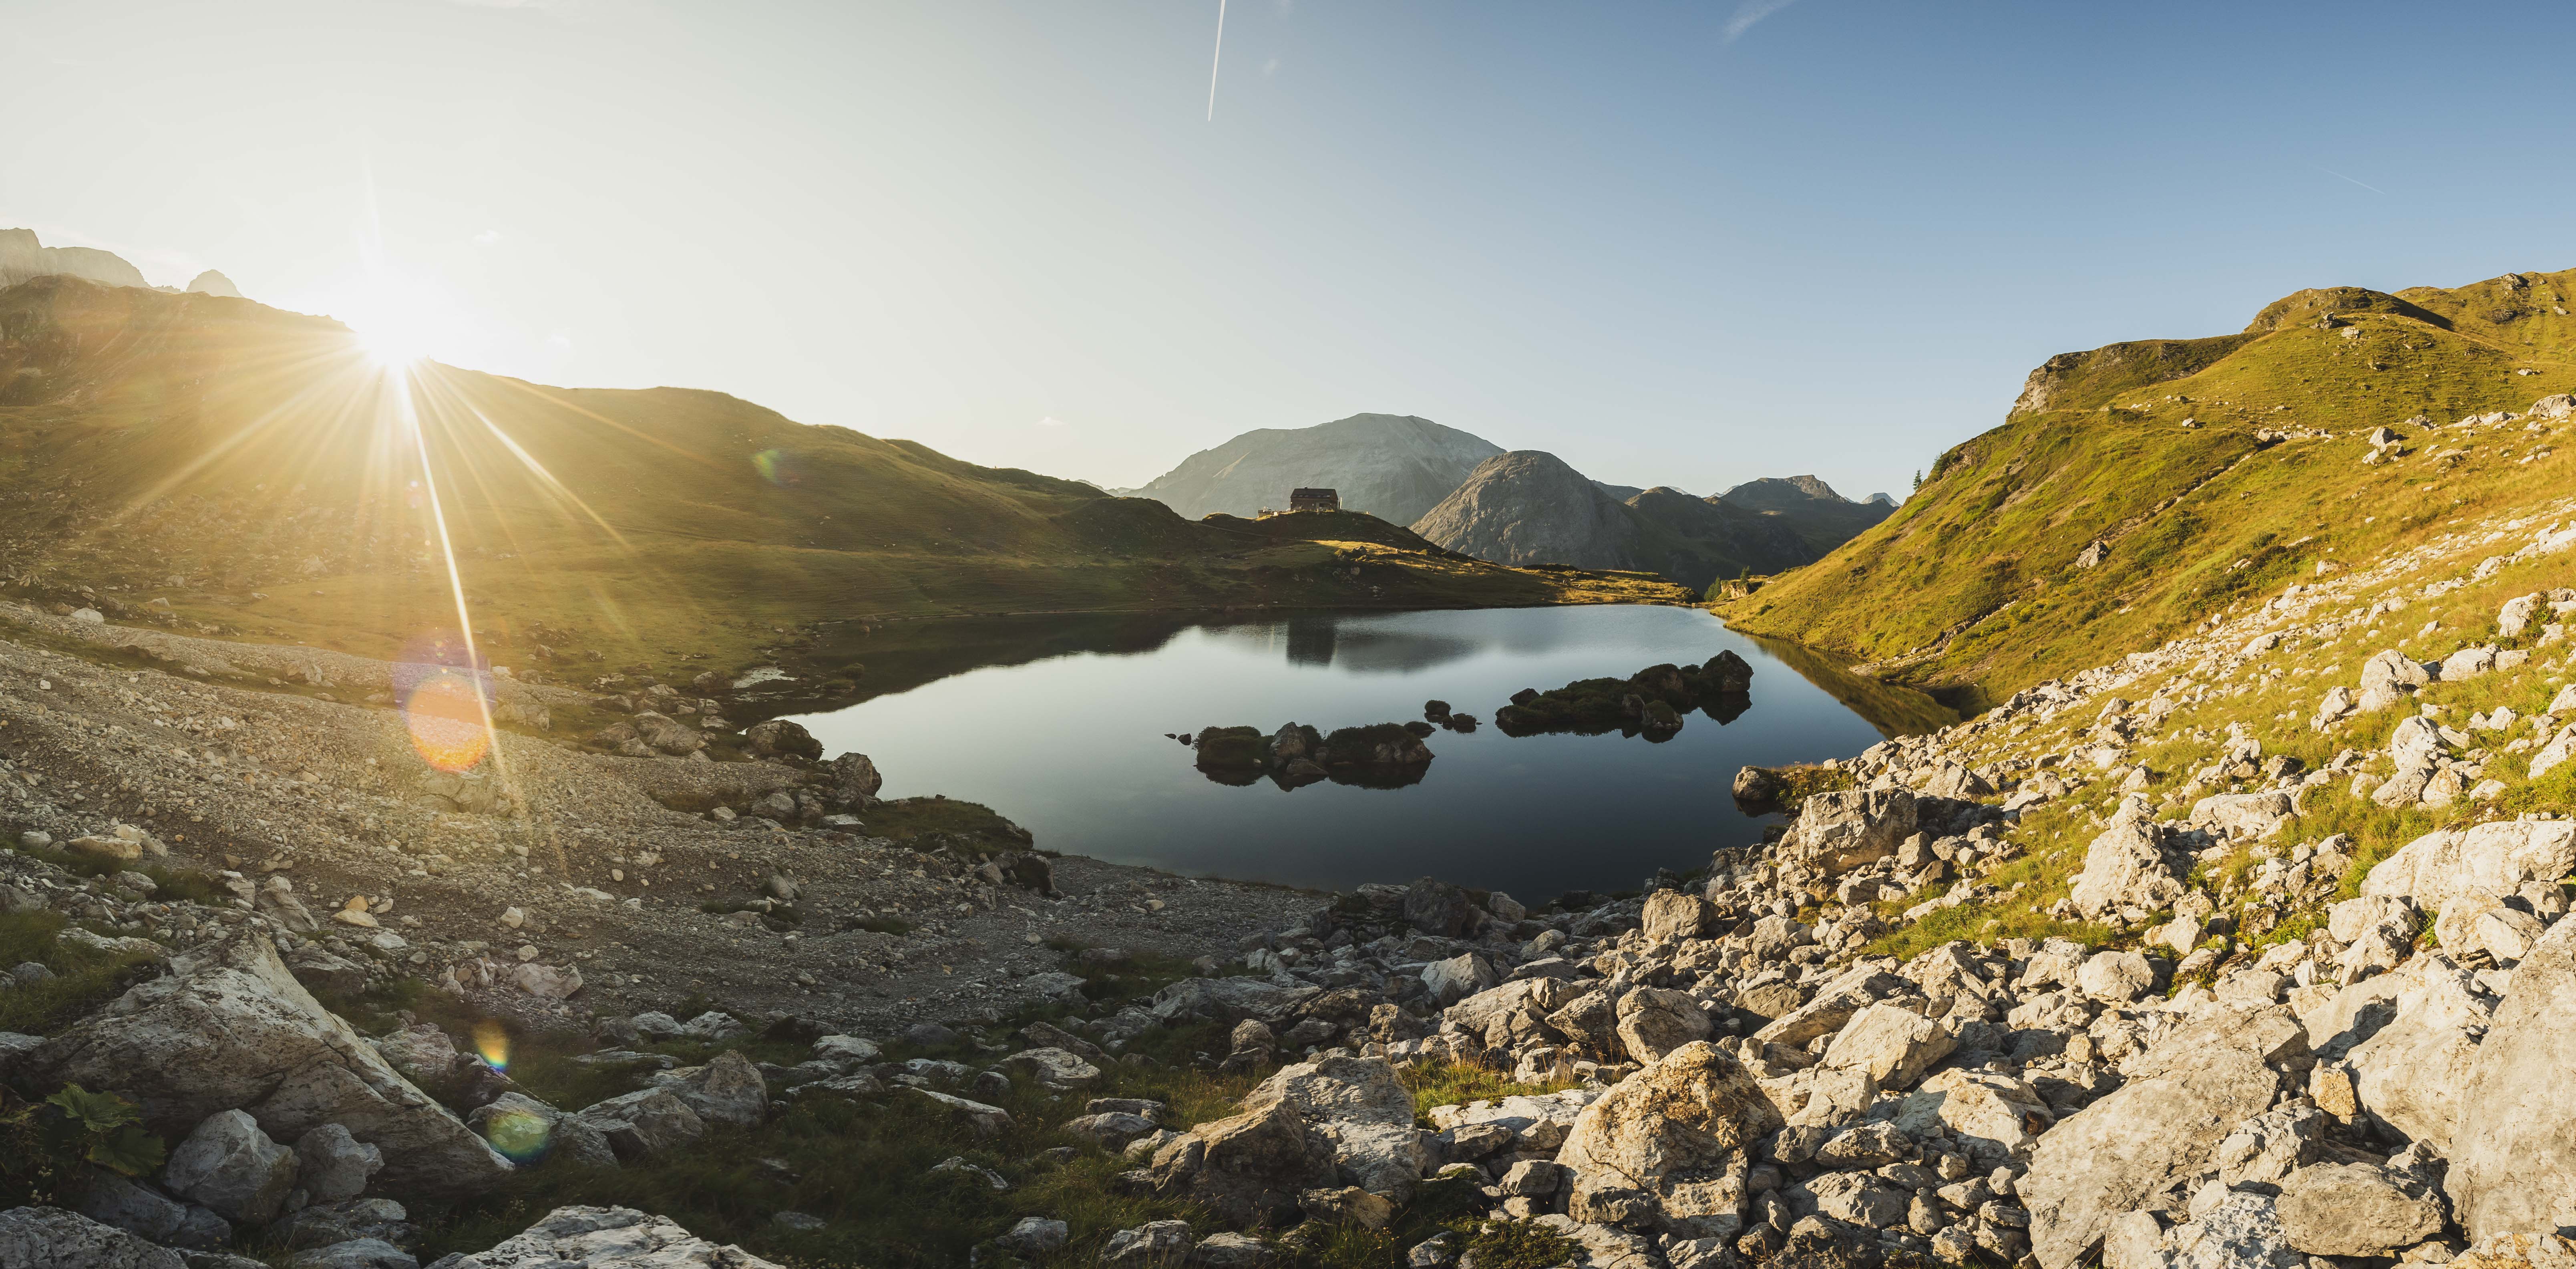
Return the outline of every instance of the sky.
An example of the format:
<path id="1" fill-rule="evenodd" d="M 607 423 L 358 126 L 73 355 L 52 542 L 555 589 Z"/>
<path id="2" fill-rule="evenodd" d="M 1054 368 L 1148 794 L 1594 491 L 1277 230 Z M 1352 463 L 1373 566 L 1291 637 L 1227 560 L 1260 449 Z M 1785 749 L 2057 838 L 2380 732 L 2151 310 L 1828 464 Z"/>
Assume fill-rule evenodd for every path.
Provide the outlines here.
<path id="1" fill-rule="evenodd" d="M 2029 369 L 2054 353 L 2126 339 L 2228 332 L 2300 287 L 2444 285 L 2569 265 L 2576 105 L 2534 55 L 2576 38 L 2576 6 L 1878 4 L 1851 0 L 1227 0 L 1219 58 L 1218 0 L 843 0 L 839 3 L 445 0 L 0 0 L 10 72 L 1 78 L 0 225 L 121 253 L 162 284 L 217 267 L 255 300 L 340 318 L 454 364 L 564 385 L 718 388 L 808 422 L 921 441 L 968 460 L 1132 486 L 1247 428 L 1306 426 L 1364 411 L 1420 415 L 1513 448 L 1549 450 L 1601 481 L 1712 492 L 1754 477 L 1815 473 L 1851 496 L 1904 489 L 1939 451 L 1999 423 Z"/>

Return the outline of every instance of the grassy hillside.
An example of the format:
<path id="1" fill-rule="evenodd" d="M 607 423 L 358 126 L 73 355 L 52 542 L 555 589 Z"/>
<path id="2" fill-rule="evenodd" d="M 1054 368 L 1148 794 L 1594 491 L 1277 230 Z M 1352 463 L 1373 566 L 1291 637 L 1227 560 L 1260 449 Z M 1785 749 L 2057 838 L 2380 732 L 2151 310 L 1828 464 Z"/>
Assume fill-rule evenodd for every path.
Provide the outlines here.
<path id="1" fill-rule="evenodd" d="M 2451 290 L 2414 288 L 2392 295 L 2352 288 L 2303 291 L 2270 305 L 2239 335 L 2130 343 L 2055 358 L 2037 370 L 2005 424 L 1943 454 L 1913 497 L 1886 521 L 1817 562 L 1718 608 L 1734 626 L 1861 662 L 1868 673 L 1925 687 L 1957 707 L 1976 709 L 2029 684 L 2173 637 L 2232 601 L 2424 538 L 2455 518 L 2532 503 L 2569 485 L 2567 456 L 2549 452 L 2566 419 L 2521 419 L 2461 427 L 2465 415 L 2527 411 L 2539 397 L 2576 390 L 2576 273 L 2516 274 Z M 2365 434 L 2386 425 L 2402 435 L 2394 457 L 2373 466 Z M 2094 567 L 2079 561 L 2096 542 L 2103 548 Z"/>
<path id="2" fill-rule="evenodd" d="M 1399 528 L 1359 514 L 1186 521 L 1154 501 L 1113 498 L 1081 483 L 963 463 L 916 443 L 800 424 L 748 402 L 705 390 L 567 390 L 431 365 L 404 376 L 372 365 L 339 325 L 234 299 L 119 289 L 48 277 L 0 292 L 0 578 L 14 593 L 208 634 L 310 643 L 381 655 L 415 639 L 452 637 L 458 621 L 445 561 L 452 546 L 477 634 L 498 663 L 534 668 L 547 660 L 673 669 L 690 660 L 735 665 L 796 640 L 818 619 L 1301 606 L 1457 606 L 1683 598 L 1681 591 L 1646 579 L 1508 569 L 1452 555 Z"/>

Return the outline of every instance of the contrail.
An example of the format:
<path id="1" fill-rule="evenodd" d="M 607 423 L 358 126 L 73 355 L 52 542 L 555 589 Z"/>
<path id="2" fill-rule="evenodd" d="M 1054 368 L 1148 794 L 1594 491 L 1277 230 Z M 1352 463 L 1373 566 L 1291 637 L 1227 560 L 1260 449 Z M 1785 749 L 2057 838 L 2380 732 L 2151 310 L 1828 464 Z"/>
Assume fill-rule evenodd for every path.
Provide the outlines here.
<path id="1" fill-rule="evenodd" d="M 1221 63 L 1222 41 L 1222 32 L 1226 4 L 1225 0 L 1220 0 L 1220 8 L 1215 51 L 1212 61 L 1210 89 L 1207 110 L 1207 120 L 1213 122 L 1213 106 L 1216 93 L 1218 68 Z"/>
<path id="2" fill-rule="evenodd" d="M 2385 191 L 2322 165 L 2312 164 L 2319 170 L 2371 191 L 2387 195 Z"/>

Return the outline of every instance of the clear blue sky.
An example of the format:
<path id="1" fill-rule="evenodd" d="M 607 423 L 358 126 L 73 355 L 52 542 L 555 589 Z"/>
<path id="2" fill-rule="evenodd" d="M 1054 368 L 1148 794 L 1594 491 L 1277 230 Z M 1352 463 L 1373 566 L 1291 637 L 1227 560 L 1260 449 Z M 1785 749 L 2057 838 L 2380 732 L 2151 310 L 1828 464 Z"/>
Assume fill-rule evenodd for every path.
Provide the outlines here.
<path id="1" fill-rule="evenodd" d="M 2028 368 L 2052 353 L 2127 338 L 2221 333 L 2300 286 L 2444 284 L 2568 264 L 2575 106 L 2550 60 L 2576 33 L 2568 6 L 1927 3 L 1557 3 L 1229 0 L 1214 122 L 1205 119 L 1217 0 L 755 4 L 266 0 L 216 5 L 12 0 L 0 97 L 0 223 L 125 252 L 159 282 L 218 266 L 257 299 L 410 329 L 441 359 L 556 383 L 717 387 L 808 421 L 918 439 L 968 459 L 1132 485 L 1245 428 L 1301 426 L 1364 410 L 1420 414 L 1513 447 L 1550 449 L 1601 480 L 1709 491 L 1747 478 L 1814 471 L 1851 495 L 1902 487 L 1940 449 L 1997 423 Z"/>

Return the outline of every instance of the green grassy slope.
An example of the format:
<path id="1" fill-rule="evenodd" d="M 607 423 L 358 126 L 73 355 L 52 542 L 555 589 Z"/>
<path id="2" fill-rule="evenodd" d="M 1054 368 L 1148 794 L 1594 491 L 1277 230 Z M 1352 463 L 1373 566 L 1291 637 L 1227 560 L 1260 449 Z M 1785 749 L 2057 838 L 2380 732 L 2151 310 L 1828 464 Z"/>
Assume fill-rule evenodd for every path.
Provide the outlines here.
<path id="1" fill-rule="evenodd" d="M 1078 482 L 964 463 L 916 443 L 803 424 L 721 393 L 681 389 L 565 390 L 429 364 L 407 379 L 370 364 L 339 325 L 232 299 L 109 288 L 49 277 L 0 292 L 0 581 L 22 597 L 99 606 L 113 617 L 378 654 L 457 625 L 445 560 L 451 542 L 477 632 L 501 664 L 531 665 L 537 649 L 667 670 L 681 657 L 732 665 L 761 655 L 819 619 L 1304 606 L 1462 606 L 1685 597 L 1679 589 L 1639 579 L 1510 569 L 1454 556 L 1397 527 L 1357 514 L 1186 521 L 1152 500 L 1116 499 Z"/>
<path id="2" fill-rule="evenodd" d="M 2452 290 L 2418 288 L 2391 295 L 2351 288 L 2305 291 L 2272 304 L 2237 336 L 2130 343 L 2054 358 L 2038 370 L 2005 424 L 1941 455 L 1923 487 L 1895 515 L 1822 560 L 1718 608 L 1740 630 L 1803 643 L 1973 710 L 2031 683 L 2159 642 L 2235 600 L 2346 560 L 2416 541 L 2448 517 L 2531 503 L 2568 485 L 2564 455 L 2531 460 L 2565 419 L 2471 428 L 2450 426 L 2467 414 L 2527 410 L 2537 398 L 2576 389 L 2576 273 L 2512 275 Z M 2403 433 L 2403 457 L 2366 466 L 2364 433 L 2383 425 Z M 2107 549 L 2098 567 L 2080 567 L 2077 558 L 2096 541 Z"/>

